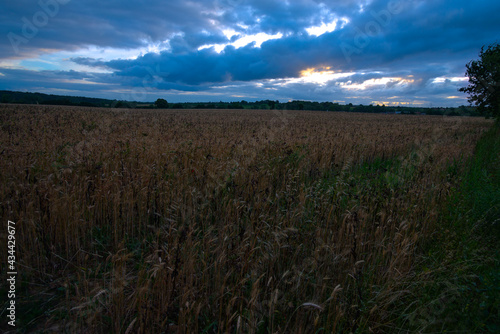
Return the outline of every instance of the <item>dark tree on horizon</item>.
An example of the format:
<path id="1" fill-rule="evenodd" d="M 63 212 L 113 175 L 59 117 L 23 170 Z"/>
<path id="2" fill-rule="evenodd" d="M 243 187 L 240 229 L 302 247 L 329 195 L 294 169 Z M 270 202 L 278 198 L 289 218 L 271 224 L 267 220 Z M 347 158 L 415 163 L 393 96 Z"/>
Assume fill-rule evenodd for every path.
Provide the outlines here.
<path id="1" fill-rule="evenodd" d="M 169 104 L 168 104 L 167 100 L 160 98 L 156 100 L 155 104 L 157 108 L 165 109 L 168 108 Z"/>

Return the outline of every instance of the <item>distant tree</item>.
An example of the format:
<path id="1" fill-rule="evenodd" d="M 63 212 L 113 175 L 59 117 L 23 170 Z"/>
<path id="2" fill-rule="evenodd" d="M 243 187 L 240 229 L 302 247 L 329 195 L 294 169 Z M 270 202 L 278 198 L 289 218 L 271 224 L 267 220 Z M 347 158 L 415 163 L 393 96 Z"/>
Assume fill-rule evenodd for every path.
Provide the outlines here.
<path id="1" fill-rule="evenodd" d="M 159 99 L 156 100 L 155 104 L 157 108 L 165 109 L 168 108 L 169 104 L 168 104 L 167 100 L 159 98 Z"/>
<path id="2" fill-rule="evenodd" d="M 469 85 L 458 90 L 469 94 L 468 101 L 478 107 L 478 111 L 484 114 L 492 113 L 494 117 L 499 118 L 500 114 L 500 45 L 497 43 L 487 47 L 483 46 L 479 54 L 479 59 L 470 61 L 466 66 L 467 70 L 465 75 L 469 77 Z"/>
<path id="3" fill-rule="evenodd" d="M 96 107 L 98 106 L 90 102 L 83 101 L 79 103 L 80 106 L 87 107 Z"/>
<path id="4" fill-rule="evenodd" d="M 231 109 L 243 109 L 243 105 L 242 107 L 241 103 L 237 102 L 231 102 L 230 104 L 229 102 L 228 108 Z"/>
<path id="5" fill-rule="evenodd" d="M 268 103 L 268 104 L 270 108 L 270 109 L 274 110 L 276 106 L 276 101 L 269 100 Z"/>
<path id="6" fill-rule="evenodd" d="M 114 108 L 124 108 L 125 106 L 124 102 L 120 101 L 119 101 L 115 104 Z"/>

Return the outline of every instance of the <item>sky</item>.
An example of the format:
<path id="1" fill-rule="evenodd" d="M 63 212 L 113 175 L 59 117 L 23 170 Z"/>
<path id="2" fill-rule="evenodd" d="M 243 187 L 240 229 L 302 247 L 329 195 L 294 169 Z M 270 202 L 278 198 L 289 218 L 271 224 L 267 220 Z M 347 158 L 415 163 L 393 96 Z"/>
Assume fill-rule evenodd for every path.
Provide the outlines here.
<path id="1" fill-rule="evenodd" d="M 465 64 L 477 57 L 482 46 L 500 42 L 500 0 L 397 0 L 389 1 L 367 0 L 216 0 L 212 1 L 182 0 L 5 0 L 0 3 L 0 90 L 9 90 L 139 101 L 154 101 L 161 97 L 171 102 L 250 101 L 269 99 L 284 102 L 292 100 L 328 101 L 341 103 L 399 105 L 430 107 L 467 105 L 467 96 L 456 90 L 466 85 Z"/>

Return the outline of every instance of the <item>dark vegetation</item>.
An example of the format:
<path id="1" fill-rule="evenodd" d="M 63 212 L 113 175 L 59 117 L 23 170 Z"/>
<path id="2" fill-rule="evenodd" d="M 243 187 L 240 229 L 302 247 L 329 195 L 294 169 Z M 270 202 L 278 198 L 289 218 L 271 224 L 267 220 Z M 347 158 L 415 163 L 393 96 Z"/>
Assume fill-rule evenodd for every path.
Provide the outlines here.
<path id="1" fill-rule="evenodd" d="M 440 211 L 441 219 L 433 236 L 422 249 L 419 268 L 414 275 L 405 285 L 409 292 L 406 298 L 402 298 L 397 308 L 401 314 L 398 325 L 412 332 L 427 333 L 447 332 L 474 333 L 500 333 L 500 127 L 494 126 L 479 141 L 471 158 L 458 160 L 449 166 L 447 176 L 458 180 L 445 205 Z"/>
<path id="2" fill-rule="evenodd" d="M 484 45 L 479 54 L 479 59 L 470 61 L 466 66 L 467 69 L 465 75 L 469 77 L 469 86 L 459 89 L 459 91 L 469 94 L 468 102 L 477 106 L 478 111 L 484 114 L 492 114 L 495 118 L 500 118 L 500 45 L 498 43 L 485 47 Z"/>
<path id="3" fill-rule="evenodd" d="M 9 91 L 0 91 L 0 103 L 25 104 L 59 105 L 93 107 L 110 107 L 114 101 L 104 99 L 81 97 L 55 95 L 51 95 L 39 93 L 33 93 Z"/>
<path id="4" fill-rule="evenodd" d="M 453 116 L 479 116 L 480 114 L 475 107 L 462 106 L 455 108 L 440 108 L 408 107 L 398 106 L 398 107 L 378 105 L 354 105 L 351 103 L 344 105 L 338 103 L 328 102 L 298 101 L 282 102 L 270 100 L 265 100 L 250 102 L 245 100 L 234 102 L 204 102 L 182 103 L 170 103 L 161 98 L 154 102 L 141 102 L 123 101 L 81 97 L 50 95 L 38 93 L 30 93 L 6 91 L 0 91 L 0 103 L 25 104 L 58 105 L 93 107 L 120 108 L 139 109 L 238 109 L 261 110 L 299 110 L 322 111 L 351 112 L 374 113 L 388 113 L 440 115 Z"/>

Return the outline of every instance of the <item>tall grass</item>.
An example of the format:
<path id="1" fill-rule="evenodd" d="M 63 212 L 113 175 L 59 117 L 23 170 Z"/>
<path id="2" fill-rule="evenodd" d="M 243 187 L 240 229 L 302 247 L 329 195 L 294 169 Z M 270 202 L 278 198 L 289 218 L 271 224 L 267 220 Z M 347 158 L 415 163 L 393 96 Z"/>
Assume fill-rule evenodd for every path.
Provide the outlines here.
<path id="1" fill-rule="evenodd" d="M 1 133 L 0 216 L 18 223 L 17 242 L 20 272 L 19 323 L 27 332 L 36 330 L 99 333 L 204 332 L 295 333 L 359 331 L 385 332 L 402 316 L 394 312 L 393 301 L 407 294 L 400 283 L 414 273 L 419 248 L 435 230 L 438 213 L 456 180 L 443 176 L 452 160 L 471 155 L 476 141 L 492 122 L 471 118 L 450 119 L 426 116 L 365 115 L 344 113 L 244 111 L 140 111 L 1 105 L 0 110 Z M 2 252 L 2 267 L 7 254 Z"/>
<path id="2" fill-rule="evenodd" d="M 419 261 L 420 265 L 414 276 L 405 283 L 406 287 L 413 292 L 413 303 L 401 318 L 403 324 L 413 331 L 427 333 L 439 331 L 473 333 L 498 333 L 500 329 L 500 171 L 500 128 L 496 126 L 489 130 L 478 143 L 471 158 L 462 160 L 450 166 L 448 171 L 455 174 L 459 180 L 458 185 L 451 193 L 443 210 L 443 214 L 437 227 Z"/>

